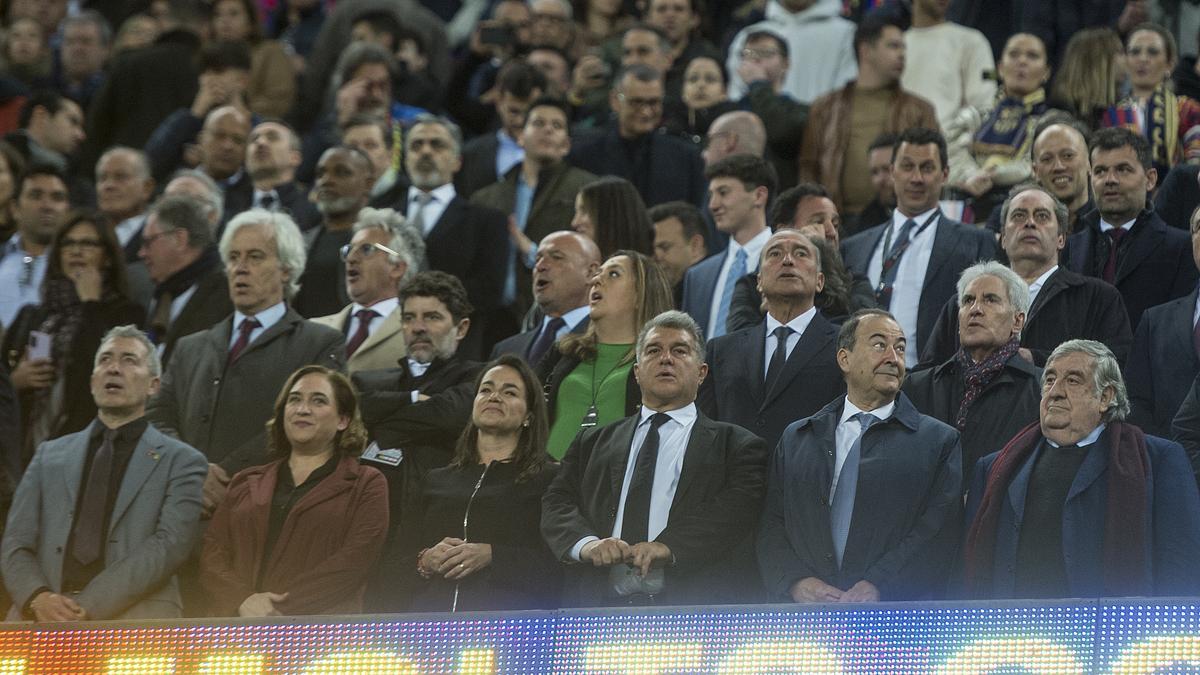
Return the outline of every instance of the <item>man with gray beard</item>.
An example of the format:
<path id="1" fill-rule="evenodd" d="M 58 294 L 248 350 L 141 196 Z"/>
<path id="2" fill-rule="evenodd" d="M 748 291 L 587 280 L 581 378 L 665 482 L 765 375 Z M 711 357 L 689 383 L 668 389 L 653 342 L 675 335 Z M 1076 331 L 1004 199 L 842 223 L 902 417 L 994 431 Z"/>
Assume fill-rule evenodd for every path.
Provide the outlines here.
<path id="1" fill-rule="evenodd" d="M 370 160 L 363 152 L 348 146 L 336 146 L 324 152 L 317 165 L 314 199 L 322 218 L 320 225 L 304 232 L 308 258 L 304 271 L 300 278 L 301 288 L 293 300 L 293 307 L 305 318 L 323 316 L 337 312 L 349 302 L 343 282 L 345 272 L 340 250 L 352 239 L 352 228 L 361 209 L 367 205 L 373 181 L 373 170 Z"/>
<path id="2" fill-rule="evenodd" d="M 502 299 L 509 247 L 506 215 L 500 211 L 472 203 L 457 195 L 453 180 L 461 165 L 462 135 L 457 125 L 447 119 L 431 115 L 419 115 L 405 139 L 405 166 L 411 181 L 405 208 L 407 219 L 425 239 L 428 268 L 449 273 L 461 280 L 475 311 L 471 318 L 471 331 L 458 350 L 467 359 L 483 359 L 496 342 L 520 331 L 510 312 L 504 312 Z"/>

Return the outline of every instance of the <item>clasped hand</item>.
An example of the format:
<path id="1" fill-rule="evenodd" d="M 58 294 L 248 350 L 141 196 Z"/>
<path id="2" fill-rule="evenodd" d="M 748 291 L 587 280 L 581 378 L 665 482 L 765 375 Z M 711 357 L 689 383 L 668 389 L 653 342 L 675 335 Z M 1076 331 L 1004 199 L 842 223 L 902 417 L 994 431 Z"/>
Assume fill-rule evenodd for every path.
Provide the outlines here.
<path id="1" fill-rule="evenodd" d="M 436 574 L 450 580 L 460 579 L 488 567 L 492 561 L 492 548 L 490 544 L 482 543 L 470 543 L 458 538 L 446 537 L 436 545 L 425 551 L 419 562 L 422 569 L 431 574 Z"/>
<path id="2" fill-rule="evenodd" d="M 652 568 L 663 567 L 671 563 L 673 557 L 669 547 L 660 542 L 643 542 L 631 545 L 615 536 L 589 542 L 580 550 L 581 561 L 590 562 L 597 567 L 611 566 L 620 563 L 626 563 L 638 569 L 642 576 L 646 576 Z"/>

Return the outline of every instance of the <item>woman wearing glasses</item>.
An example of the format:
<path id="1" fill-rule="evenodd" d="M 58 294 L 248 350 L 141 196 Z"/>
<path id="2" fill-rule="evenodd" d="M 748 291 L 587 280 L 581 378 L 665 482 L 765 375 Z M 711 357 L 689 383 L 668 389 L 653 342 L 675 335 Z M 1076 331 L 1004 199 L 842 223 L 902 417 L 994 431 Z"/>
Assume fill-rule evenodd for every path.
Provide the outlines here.
<path id="1" fill-rule="evenodd" d="M 3 349 L 21 405 L 22 429 L 21 463 L 26 465 L 38 443 L 83 429 L 97 414 L 89 385 L 94 355 L 105 332 L 118 325 L 145 324 L 145 311 L 129 297 L 122 249 L 105 218 L 97 213 L 78 211 L 70 215 L 51 243 L 46 273 L 41 287 L 41 304 L 23 306 L 4 335 Z"/>
<path id="2" fill-rule="evenodd" d="M 339 254 L 345 268 L 345 289 L 350 303 L 337 312 L 313 320 L 341 331 L 347 338 L 346 364 L 348 373 L 395 367 L 398 359 L 404 354 L 404 343 L 397 297 L 398 289 L 425 267 L 424 241 L 412 226 L 406 223 L 404 217 L 392 209 L 365 208 L 360 211 L 350 242 L 341 247 Z"/>

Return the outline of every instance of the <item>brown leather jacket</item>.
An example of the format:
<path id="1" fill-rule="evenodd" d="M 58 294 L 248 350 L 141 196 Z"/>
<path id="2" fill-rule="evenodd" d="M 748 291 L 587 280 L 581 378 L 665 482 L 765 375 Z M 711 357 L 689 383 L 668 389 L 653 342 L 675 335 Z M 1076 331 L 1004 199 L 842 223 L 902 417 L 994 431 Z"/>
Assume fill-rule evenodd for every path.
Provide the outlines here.
<path id="1" fill-rule="evenodd" d="M 798 167 L 800 180 L 820 183 L 828 190 L 839 211 L 843 209 L 841 186 L 841 180 L 849 139 L 851 120 L 851 108 L 855 83 L 851 82 L 841 89 L 822 96 L 812 105 L 799 157 Z M 896 84 L 890 116 L 883 133 L 898 133 L 913 126 L 940 130 L 934 107 L 923 98 L 903 90 Z"/>

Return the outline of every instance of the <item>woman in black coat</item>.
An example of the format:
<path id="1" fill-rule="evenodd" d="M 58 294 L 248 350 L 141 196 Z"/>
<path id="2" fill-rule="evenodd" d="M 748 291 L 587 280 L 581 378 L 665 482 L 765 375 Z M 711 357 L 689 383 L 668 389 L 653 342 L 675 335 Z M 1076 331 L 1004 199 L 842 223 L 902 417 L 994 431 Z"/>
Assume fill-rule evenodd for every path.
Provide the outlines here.
<path id="1" fill-rule="evenodd" d="M 418 611 L 460 611 L 556 608 L 559 595 L 559 565 L 542 539 L 540 529 L 542 495 L 559 469 L 546 454 L 547 422 L 546 407 L 536 375 L 518 356 L 506 355 L 486 366 L 477 380 L 471 420 L 460 439 L 452 464 L 428 473 L 420 505 L 410 517 L 417 519 L 421 551 L 416 557 L 417 572 L 425 581 L 416 587 L 412 605 Z"/>
<path id="2" fill-rule="evenodd" d="M 94 356 L 104 334 L 114 326 L 145 323 L 145 311 L 129 297 L 122 249 L 105 218 L 97 213 L 73 212 L 55 236 L 47 254 L 47 268 L 41 290 L 41 304 L 23 306 L 5 333 L 2 347 L 20 403 L 22 428 L 21 465 L 25 467 L 39 443 L 83 429 L 97 415 L 89 384 Z M 33 342 L 48 341 L 48 358 L 39 358 L 44 352 L 33 349 Z"/>

